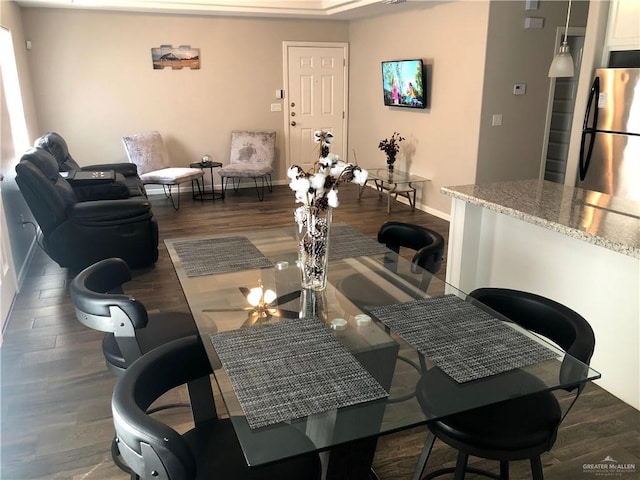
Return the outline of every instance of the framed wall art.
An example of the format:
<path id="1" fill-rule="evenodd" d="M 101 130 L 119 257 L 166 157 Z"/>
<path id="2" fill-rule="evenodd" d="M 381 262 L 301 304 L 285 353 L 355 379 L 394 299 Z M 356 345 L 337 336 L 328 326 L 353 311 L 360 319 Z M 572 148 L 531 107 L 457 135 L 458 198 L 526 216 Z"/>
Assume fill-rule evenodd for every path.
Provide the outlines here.
<path id="1" fill-rule="evenodd" d="M 166 67 L 173 69 L 181 69 L 186 67 L 192 69 L 200 69 L 200 48 L 193 48 L 188 45 L 182 45 L 178 47 L 174 47 L 171 45 L 163 45 L 151 49 L 153 69 L 163 69 Z"/>

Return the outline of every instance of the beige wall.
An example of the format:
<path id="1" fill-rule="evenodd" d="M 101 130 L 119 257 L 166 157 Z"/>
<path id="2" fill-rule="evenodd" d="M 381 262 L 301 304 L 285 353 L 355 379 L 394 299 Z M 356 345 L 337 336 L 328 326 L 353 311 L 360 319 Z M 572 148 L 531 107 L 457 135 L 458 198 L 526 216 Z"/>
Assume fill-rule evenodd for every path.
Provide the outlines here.
<path id="1" fill-rule="evenodd" d="M 231 129 L 271 129 L 277 131 L 276 178 L 284 178 L 283 112 L 270 112 L 270 104 L 283 101 L 275 99 L 275 91 L 283 87 L 282 42 L 286 40 L 313 41 L 348 41 L 348 23 L 335 21 L 314 21 L 131 14 L 47 9 L 23 9 L 25 31 L 33 46 L 29 56 L 42 131 L 55 130 L 64 136 L 75 159 L 81 164 L 127 161 L 121 141 L 123 135 L 156 129 L 162 133 L 173 159 L 182 166 L 198 160 L 208 152 L 215 160 L 224 162 L 228 157 Z M 201 70 L 152 70 L 150 49 L 162 44 L 187 45 L 201 48 Z"/>
<path id="2" fill-rule="evenodd" d="M 282 41 L 329 41 L 350 43 L 349 150 L 355 149 L 361 164 L 369 167 L 384 165 L 384 155 L 377 148 L 378 141 L 398 131 L 408 138 L 398 166 L 432 179 L 418 200 L 426 210 L 447 218 L 450 200 L 439 193 L 441 186 L 538 176 L 549 82 L 546 73 L 553 54 L 556 27 L 564 25 L 566 2 L 540 1 L 540 9 L 530 15 L 546 17 L 544 30 L 524 30 L 521 23 L 527 14 L 522 1 L 429 1 L 421 10 L 347 22 L 320 20 L 286 20 L 113 13 L 35 8 L 21 9 L 12 1 L 0 0 L 0 23 L 12 30 L 31 141 L 47 130 L 55 130 L 65 136 L 77 161 L 82 164 L 125 161 L 126 156 L 120 140 L 123 135 L 156 128 L 165 135 L 171 154 L 183 165 L 196 160 L 206 153 L 223 162 L 228 153 L 230 130 L 237 128 L 266 128 L 278 131 L 277 178 L 284 179 L 283 112 L 269 112 L 277 89 L 282 88 Z M 430 106 L 425 110 L 399 110 L 382 106 L 381 60 L 421 57 L 429 66 Z M 27 248 L 33 237 L 28 229 L 17 228 L 19 217 L 32 218 L 15 185 L 9 186 L 20 152 L 10 152 L 3 135 L 2 170 L 6 178 L 1 189 L 16 268 L 24 268 Z M 151 69 L 150 48 L 164 44 L 188 44 L 201 49 L 202 70 L 159 71 Z M 573 1 L 571 26 L 585 26 L 585 2 Z M 514 97 L 511 92 L 513 83 L 528 83 L 526 97 Z M 504 127 L 490 127 L 492 113 L 503 113 Z M 23 42 L 31 40 L 33 48 L 27 52 Z"/>
<path id="3" fill-rule="evenodd" d="M 556 27 L 565 25 L 567 10 L 567 2 L 540 1 L 538 11 L 526 12 L 522 1 L 497 1 L 491 3 L 488 30 L 486 62 L 484 73 L 484 89 L 482 95 L 482 119 L 480 125 L 480 139 L 478 151 L 476 184 L 507 180 L 539 178 L 543 146 L 545 141 L 545 124 L 550 84 L 547 74 L 555 49 Z M 570 26 L 585 27 L 587 22 L 588 1 L 573 1 Z M 523 21 L 526 16 L 544 17 L 544 29 L 523 29 Z M 513 96 L 514 83 L 527 83 L 526 96 Z M 503 125 L 498 127 L 491 126 L 492 114 L 503 114 Z"/>
<path id="4" fill-rule="evenodd" d="M 164 135 L 173 158 L 185 165 L 209 152 L 215 160 L 226 161 L 231 128 L 272 129 L 278 131 L 276 179 L 284 179 L 283 112 L 270 112 L 270 104 L 283 101 L 275 98 L 275 90 L 282 87 L 282 40 L 315 41 L 346 41 L 350 43 L 349 128 L 349 157 L 354 149 L 365 168 L 384 165 L 384 154 L 377 149 L 378 141 L 398 131 L 407 138 L 398 165 L 430 179 L 417 201 L 425 210 L 447 218 L 451 201 L 440 193 L 441 186 L 538 177 L 549 84 L 546 72 L 553 53 L 556 27 L 564 22 L 567 7 L 565 2 L 540 2 L 540 9 L 530 15 L 546 17 L 543 30 L 523 29 L 524 5 L 521 1 L 427 2 L 424 9 L 353 21 L 287 20 L 116 13 L 46 9 L 23 9 L 25 35 L 34 45 L 28 55 L 42 132 L 55 129 L 68 140 L 73 156 L 82 164 L 123 161 L 127 159 L 120 140 L 123 135 L 157 128 Z M 426 110 L 399 110 L 382 105 L 381 60 L 421 57 L 430 67 L 428 82 L 431 102 Z M 202 66 L 201 70 L 152 70 L 149 49 L 162 44 L 186 44 L 201 48 Z M 574 2 L 571 25 L 586 25 L 586 2 Z M 513 83 L 527 83 L 527 95 L 518 97 L 512 95 Z M 503 127 L 490 127 L 493 113 L 503 114 Z"/>
<path id="5" fill-rule="evenodd" d="M 418 199 L 426 211 L 448 217 L 450 200 L 439 192 L 442 186 L 474 183 L 479 134 L 489 3 L 476 1 L 432 2 L 430 8 L 415 12 L 402 13 L 352 22 L 350 26 L 350 96 L 349 149 L 356 149 L 358 161 L 365 167 L 384 166 L 385 156 L 377 147 L 379 141 L 397 131 L 406 138 L 398 160 L 398 167 L 431 179 Z M 424 110 L 408 110 L 383 106 L 380 61 L 421 57 L 430 67 L 428 75 L 429 107 Z"/>

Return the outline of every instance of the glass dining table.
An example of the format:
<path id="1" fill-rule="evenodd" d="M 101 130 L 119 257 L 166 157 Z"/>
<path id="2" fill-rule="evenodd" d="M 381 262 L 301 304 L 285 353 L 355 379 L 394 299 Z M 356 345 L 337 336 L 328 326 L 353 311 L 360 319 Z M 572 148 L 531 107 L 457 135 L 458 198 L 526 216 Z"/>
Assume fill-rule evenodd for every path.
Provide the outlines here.
<path id="1" fill-rule="evenodd" d="M 213 368 L 214 377 L 249 467 L 257 467 L 313 451 L 322 452 L 324 478 L 370 478 L 377 437 L 422 425 L 438 418 L 546 390 L 558 390 L 599 378 L 599 373 L 534 334 L 523 329 L 444 282 L 417 267 L 349 225 L 334 224 L 331 229 L 327 288 L 320 292 L 301 289 L 294 228 L 270 228 L 208 236 L 168 239 L 164 241 Z M 423 373 L 434 369 L 443 371 L 429 398 L 429 408 L 419 405 L 414 392 Z M 288 441 L 291 428 L 305 433 L 308 442 Z M 428 276 L 428 287 L 424 288 L 423 276 Z"/>

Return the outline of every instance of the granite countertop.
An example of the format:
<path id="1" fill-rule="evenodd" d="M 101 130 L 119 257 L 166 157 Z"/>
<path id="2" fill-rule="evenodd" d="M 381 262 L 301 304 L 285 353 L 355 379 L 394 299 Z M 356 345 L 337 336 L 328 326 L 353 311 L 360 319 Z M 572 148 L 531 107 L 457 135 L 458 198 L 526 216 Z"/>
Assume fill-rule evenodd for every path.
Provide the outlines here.
<path id="1" fill-rule="evenodd" d="M 640 259 L 640 202 L 542 180 L 523 180 L 480 185 L 451 186 L 442 188 L 440 192 L 468 203 L 478 205 L 570 236 Z"/>

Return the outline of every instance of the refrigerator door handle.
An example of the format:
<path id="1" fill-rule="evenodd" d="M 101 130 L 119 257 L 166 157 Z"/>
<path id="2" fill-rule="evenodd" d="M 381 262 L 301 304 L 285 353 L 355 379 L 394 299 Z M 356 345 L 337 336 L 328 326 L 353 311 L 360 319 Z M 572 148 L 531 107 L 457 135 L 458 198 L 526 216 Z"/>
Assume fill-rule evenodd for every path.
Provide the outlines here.
<path id="1" fill-rule="evenodd" d="M 593 149 L 595 141 L 596 133 L 595 131 L 584 130 L 581 137 L 580 152 L 579 172 L 580 180 L 584 182 L 590 163 Z M 585 144 L 587 139 L 587 135 L 589 135 L 589 143 L 588 148 L 585 155 Z"/>
<path id="2" fill-rule="evenodd" d="M 600 94 L 600 81 L 599 77 L 595 77 L 590 90 L 589 96 L 583 123 L 583 131 L 594 131 L 597 127 L 598 113 L 597 102 L 593 113 L 593 121 L 591 126 L 588 124 L 590 116 L 591 110 L 594 106 L 594 102 L 596 102 Z"/>
<path id="3" fill-rule="evenodd" d="M 591 88 L 588 102 L 583 124 L 583 129 L 581 137 L 579 164 L 579 176 L 581 181 L 584 181 L 590 164 L 592 153 L 595 141 L 598 116 L 598 106 L 593 104 L 598 99 L 600 92 L 600 82 L 599 77 L 595 77 Z M 593 115 L 593 121 L 591 126 L 588 125 L 590 114 L 592 108 L 594 108 Z M 586 153 L 585 150 L 585 144 L 587 139 L 587 135 L 589 135 L 589 143 Z"/>

